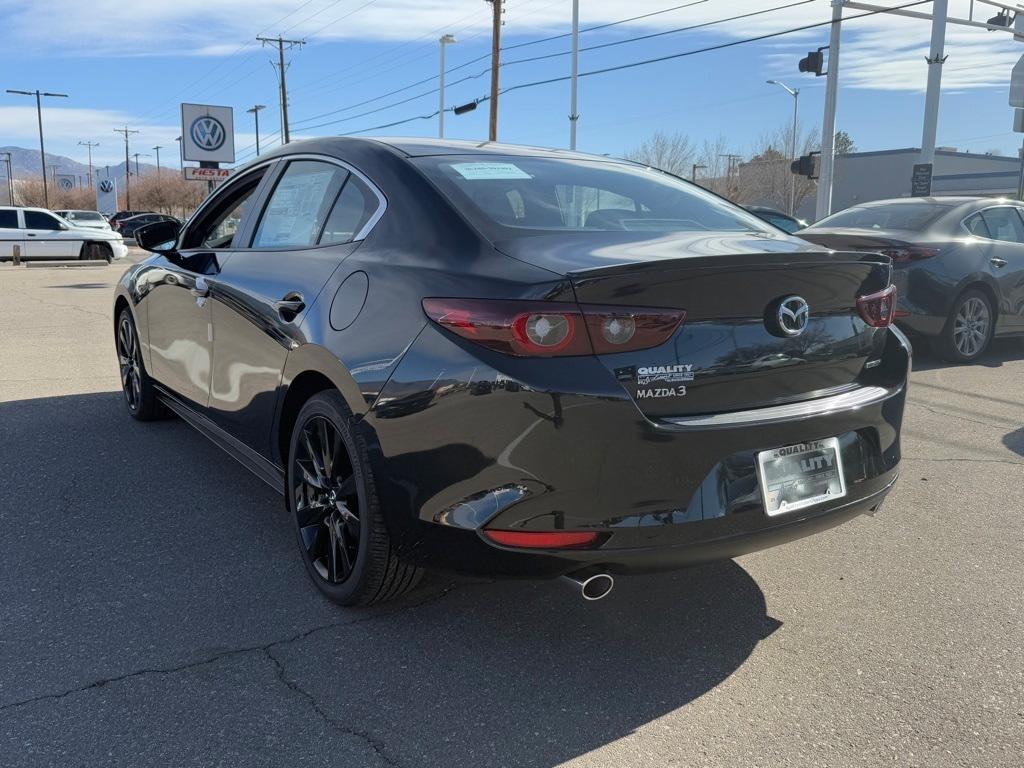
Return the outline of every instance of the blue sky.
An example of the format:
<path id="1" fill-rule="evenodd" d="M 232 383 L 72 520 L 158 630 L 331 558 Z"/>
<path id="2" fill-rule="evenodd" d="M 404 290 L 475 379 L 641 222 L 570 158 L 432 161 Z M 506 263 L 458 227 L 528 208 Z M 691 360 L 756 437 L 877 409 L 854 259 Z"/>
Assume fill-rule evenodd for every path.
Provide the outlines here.
<path id="1" fill-rule="evenodd" d="M 175 165 L 180 101 L 233 105 L 239 156 L 252 156 L 252 120 L 243 110 L 262 102 L 261 130 L 267 143 L 278 130 L 277 83 L 270 52 L 254 40 L 257 33 L 309 39 L 306 46 L 287 55 L 293 137 L 340 134 L 435 111 L 436 92 L 370 115 L 356 115 L 433 89 L 435 81 L 319 120 L 313 116 L 354 105 L 437 74 L 439 34 L 451 31 L 460 41 L 448 49 L 448 66 L 456 66 L 489 53 L 490 7 L 482 0 L 183 0 L 174 2 L 49 0 L 32 4 L 0 0 L 0 22 L 7 44 L 0 51 L 0 88 L 60 90 L 72 98 L 45 102 L 47 150 L 85 160 L 79 140 L 101 142 L 93 155 L 99 163 L 123 159 L 123 146 L 113 128 L 126 124 L 142 132 L 132 137 L 132 151 L 150 152 L 159 143 L 164 164 Z M 696 142 L 723 136 L 732 151 L 749 155 L 761 136 L 788 123 L 793 105 L 788 95 L 763 81 L 776 77 L 799 89 L 803 125 L 820 124 L 825 79 L 797 73 L 796 62 L 805 52 L 828 42 L 825 28 L 580 80 L 579 149 L 621 155 L 655 130 L 684 132 Z M 844 26 L 839 125 L 864 150 L 920 145 L 929 22 L 885 15 L 850 21 Z M 1020 139 L 1012 134 L 1007 92 L 1010 69 L 1024 49 L 1007 34 L 950 26 L 938 141 L 964 149 L 1015 154 Z M 739 0 L 692 0 L 689 7 L 582 35 L 582 46 L 596 45 L 789 4 L 786 8 L 742 20 L 581 53 L 581 71 L 651 58 L 828 20 L 829 1 Z M 515 91 L 502 97 L 499 138 L 509 142 L 564 146 L 568 143 L 568 82 Z M 503 42 L 514 45 L 569 31 L 570 0 L 508 0 Z M 0 143 L 37 147 L 34 101 L 0 92 Z M 602 24 L 682 4 L 681 0 L 581 0 L 582 26 Z M 503 87 L 568 74 L 568 55 L 502 68 Z M 463 103 L 487 93 L 486 59 L 447 76 L 450 83 L 470 73 L 481 76 L 449 87 L 447 105 Z M 445 120 L 449 138 L 486 138 L 487 105 L 473 113 Z M 506 51 L 505 60 L 567 51 L 567 38 Z M 435 119 L 414 121 L 382 132 L 391 135 L 437 135 Z M 967 16 L 969 0 L 950 0 L 951 14 Z M 348 120 L 313 130 L 308 126 L 343 117 Z M 979 15 L 991 16 L 996 9 L 976 3 Z"/>

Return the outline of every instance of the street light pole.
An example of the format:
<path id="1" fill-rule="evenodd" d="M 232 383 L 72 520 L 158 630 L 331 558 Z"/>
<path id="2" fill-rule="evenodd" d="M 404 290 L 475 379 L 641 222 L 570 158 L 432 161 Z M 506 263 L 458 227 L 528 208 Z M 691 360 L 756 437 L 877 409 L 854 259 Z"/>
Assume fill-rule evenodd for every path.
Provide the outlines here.
<path id="1" fill-rule="evenodd" d="M 816 205 L 815 220 L 820 220 L 831 213 L 834 163 L 835 156 L 834 145 L 839 75 L 841 28 L 843 9 L 848 0 L 833 0 L 829 48 L 823 123 L 822 127 L 820 165 Z"/>
<path id="2" fill-rule="evenodd" d="M 932 25 L 930 47 L 930 54 L 927 60 L 929 67 L 928 72 L 925 111 L 922 138 L 922 145 L 919 163 L 929 165 L 934 164 L 938 115 L 941 90 L 942 67 L 945 61 L 944 46 L 948 9 L 948 0 L 934 0 L 932 10 Z"/>
<path id="3" fill-rule="evenodd" d="M 571 34 L 572 42 L 571 67 L 570 108 L 570 150 L 576 150 L 578 112 L 577 108 L 578 98 L 578 64 L 579 42 L 579 0 L 573 0 L 572 13 L 572 30 Z"/>
<path id="4" fill-rule="evenodd" d="M 446 46 L 457 42 L 456 38 L 450 34 L 445 34 L 439 39 L 440 49 L 439 93 L 439 109 L 438 113 L 439 121 L 439 138 L 444 139 L 445 99 L 445 58 Z"/>
<path id="5" fill-rule="evenodd" d="M 793 89 L 780 81 L 772 79 L 772 80 L 765 81 L 769 84 L 778 85 L 793 97 L 794 101 L 792 130 L 790 152 L 790 160 L 797 160 L 798 111 L 799 97 L 800 89 Z M 791 174 L 789 212 L 791 216 L 795 215 L 796 201 L 796 174 Z"/>
<path id="6" fill-rule="evenodd" d="M 161 169 L 159 152 L 163 147 L 159 145 L 153 148 L 156 154 L 157 178 L 160 179 Z"/>
<path id="7" fill-rule="evenodd" d="M 147 153 L 143 153 L 135 152 L 133 156 L 135 160 L 135 173 L 137 178 L 141 178 L 139 159 L 140 156 L 151 156 Z"/>
<path id="8" fill-rule="evenodd" d="M 45 207 L 49 208 L 48 194 L 48 190 L 46 178 L 46 170 L 45 151 L 43 135 L 43 127 L 41 111 L 41 96 L 68 98 L 67 94 L 58 93 L 42 92 L 38 90 L 32 91 L 12 90 L 8 88 L 7 93 L 20 95 L 35 96 L 37 107 L 37 114 L 40 144 L 41 168 L 43 180 L 44 200 Z"/>
<path id="9" fill-rule="evenodd" d="M 12 207 L 15 205 L 14 196 L 14 190 L 12 173 L 11 152 L 2 152 L 0 155 L 3 155 L 5 159 L 7 170 L 9 199 L 9 203 Z"/>
<path id="10" fill-rule="evenodd" d="M 256 155 L 259 156 L 260 152 L 259 120 L 258 115 L 260 110 L 265 109 L 265 105 L 257 104 L 247 110 L 247 113 L 253 114 L 255 123 L 256 145 Z"/>

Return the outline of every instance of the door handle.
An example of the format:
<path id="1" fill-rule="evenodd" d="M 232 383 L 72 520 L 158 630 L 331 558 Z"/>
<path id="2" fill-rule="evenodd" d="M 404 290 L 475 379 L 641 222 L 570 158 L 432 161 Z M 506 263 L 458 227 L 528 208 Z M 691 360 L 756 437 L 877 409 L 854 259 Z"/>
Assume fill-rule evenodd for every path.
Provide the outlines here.
<path id="1" fill-rule="evenodd" d="M 304 299 L 301 293 L 294 291 L 288 293 L 280 300 L 275 303 L 275 307 L 282 318 L 290 323 L 305 307 Z"/>
<path id="2" fill-rule="evenodd" d="M 197 298 L 205 298 L 209 296 L 210 289 L 205 279 L 201 277 L 197 277 L 193 286 L 190 290 L 191 294 Z"/>
<path id="3" fill-rule="evenodd" d="M 1007 261 L 1001 258 L 994 257 L 989 260 L 993 267 L 1000 268 L 1007 266 Z"/>
<path id="4" fill-rule="evenodd" d="M 32 233 L 30 232 L 25 234 L 28 237 L 35 237 L 37 236 L 36 233 Z"/>

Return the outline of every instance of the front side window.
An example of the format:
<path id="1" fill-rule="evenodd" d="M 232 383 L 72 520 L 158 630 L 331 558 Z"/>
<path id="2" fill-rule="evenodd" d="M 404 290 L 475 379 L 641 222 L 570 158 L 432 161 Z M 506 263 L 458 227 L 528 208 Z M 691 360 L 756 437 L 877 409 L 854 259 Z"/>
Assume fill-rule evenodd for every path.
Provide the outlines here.
<path id="1" fill-rule="evenodd" d="M 49 230 L 60 230 L 60 222 L 50 214 L 37 211 L 24 211 L 25 219 L 26 229 Z"/>
<path id="2" fill-rule="evenodd" d="M 265 169 L 261 169 L 233 183 L 231 187 L 224 190 L 221 196 L 212 201 L 209 210 L 204 210 L 198 220 L 189 227 L 183 242 L 183 249 L 198 248 L 221 249 L 231 247 L 248 205 L 256 191 Z"/>
<path id="3" fill-rule="evenodd" d="M 17 211 L 13 210 L 0 210 L 0 229 L 18 229 L 18 222 Z"/>
<path id="4" fill-rule="evenodd" d="M 1016 208 L 1008 206 L 1001 206 L 984 210 L 981 214 L 990 233 L 988 237 L 995 240 L 1024 244 L 1024 224 Z"/>
<path id="5" fill-rule="evenodd" d="M 316 245 L 336 199 L 349 174 L 346 170 L 336 165 L 319 161 L 299 160 L 290 163 L 277 183 L 261 218 L 252 244 L 252 248 L 302 248 Z"/>
<path id="6" fill-rule="evenodd" d="M 774 232 L 753 215 L 697 187 L 661 172 L 619 162 L 519 156 L 450 156 L 421 157 L 413 161 L 455 205 L 492 236 L 510 236 L 515 229 L 570 231 L 633 231 L 656 232 L 691 231 L 723 231 Z"/>
<path id="7" fill-rule="evenodd" d="M 975 213 L 964 220 L 964 226 L 970 234 L 980 237 L 987 238 L 991 238 L 991 234 L 985 221 L 981 213 Z"/>

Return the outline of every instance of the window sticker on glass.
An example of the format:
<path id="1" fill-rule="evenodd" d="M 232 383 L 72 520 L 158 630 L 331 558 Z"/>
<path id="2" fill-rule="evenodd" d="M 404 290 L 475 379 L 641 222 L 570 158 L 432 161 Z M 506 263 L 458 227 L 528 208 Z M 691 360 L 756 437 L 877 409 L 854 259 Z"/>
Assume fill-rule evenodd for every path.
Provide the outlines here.
<path id="1" fill-rule="evenodd" d="M 469 180 L 497 180 L 528 179 L 533 178 L 513 163 L 501 162 L 469 162 L 465 163 L 455 163 L 450 166 L 462 177 Z"/>

